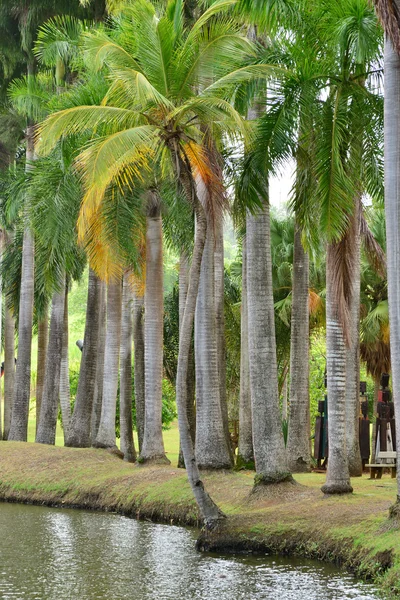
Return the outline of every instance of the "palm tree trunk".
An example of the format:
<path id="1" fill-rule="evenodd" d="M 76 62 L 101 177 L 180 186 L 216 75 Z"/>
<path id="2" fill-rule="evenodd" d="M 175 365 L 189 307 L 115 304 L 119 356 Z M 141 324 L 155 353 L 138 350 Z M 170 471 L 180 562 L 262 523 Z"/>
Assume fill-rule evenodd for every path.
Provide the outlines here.
<path id="1" fill-rule="evenodd" d="M 133 436 L 132 409 L 132 292 L 129 281 L 129 272 L 124 273 L 123 286 L 122 311 L 121 347 L 120 352 L 120 366 L 121 370 L 120 375 L 120 448 L 124 455 L 124 460 L 130 462 L 135 462 L 136 458 Z"/>
<path id="2" fill-rule="evenodd" d="M 301 239 L 301 229 L 296 222 L 294 241 L 293 281 L 291 327 L 290 374 L 289 411 L 287 450 L 289 467 L 292 473 L 310 471 L 310 441 L 309 366 L 309 264 L 308 254 L 304 250 Z"/>
<path id="3" fill-rule="evenodd" d="M 217 348 L 218 368 L 220 392 L 220 398 L 222 418 L 227 447 L 230 455 L 231 465 L 234 463 L 234 455 L 231 443 L 229 423 L 226 382 L 226 352 L 225 329 L 225 316 L 224 312 L 225 290 L 224 251 L 223 228 L 223 218 L 219 217 L 214 226 L 215 232 L 214 261 L 215 310 L 216 316 L 216 330 Z"/>
<path id="4" fill-rule="evenodd" d="M 213 224 L 208 220 L 206 239 L 202 259 L 201 271 L 195 316 L 195 358 L 196 380 L 196 457 L 199 468 L 210 469 L 220 469 L 231 468 L 232 464 L 225 434 L 221 407 L 218 350 L 215 296 L 214 255 L 215 240 Z M 202 187 L 198 185 L 198 194 L 201 199 Z"/>
<path id="5" fill-rule="evenodd" d="M 149 197 L 149 211 L 146 220 L 146 277 L 145 300 L 145 318 L 144 322 L 145 338 L 145 422 L 143 444 L 140 455 L 141 462 L 157 461 L 156 462 L 169 462 L 165 454 L 162 432 L 162 389 L 163 367 L 163 255 L 162 224 L 160 212 L 159 200 L 152 193 Z"/>
<path id="6" fill-rule="evenodd" d="M 98 345 L 100 310 L 100 292 L 101 288 L 100 281 L 92 269 L 89 272 L 88 293 L 84 342 L 81 361 L 80 372 L 77 392 L 73 414 L 71 418 L 70 427 L 66 445 L 72 447 L 90 447 L 91 443 L 91 419 L 96 377 Z"/>
<path id="7" fill-rule="evenodd" d="M 349 326 L 350 342 L 346 350 L 346 402 L 345 406 L 346 414 L 346 448 L 350 477 L 362 476 L 362 464 L 359 439 L 359 417 L 360 413 L 359 394 L 360 370 L 360 289 L 361 267 L 361 245 L 359 225 L 360 198 L 355 199 L 355 210 L 348 235 L 351 246 L 351 259 L 353 263 L 353 272 L 351 295 L 349 302 Z"/>
<path id="8" fill-rule="evenodd" d="M 65 288 L 64 314 L 63 323 L 62 353 L 61 358 L 60 386 L 59 395 L 62 418 L 64 439 L 64 444 L 68 437 L 71 416 L 70 393 L 69 366 L 69 344 L 68 295 L 69 292 L 67 282 Z"/>
<path id="9" fill-rule="evenodd" d="M 251 403 L 250 384 L 249 361 L 248 328 L 247 278 L 247 260 L 246 237 L 244 237 L 242 244 L 242 288 L 241 311 L 241 344 L 240 367 L 240 386 L 239 409 L 239 434 L 238 457 L 237 462 L 238 466 L 253 466 L 254 462 L 254 457 L 252 435 L 252 418 Z"/>
<path id="10" fill-rule="evenodd" d="M 145 386 L 144 347 L 144 297 L 135 292 L 133 299 L 133 327 L 134 349 L 134 387 L 136 414 L 136 424 L 138 439 L 139 453 L 143 446 L 145 410 Z"/>
<path id="11" fill-rule="evenodd" d="M 99 427 L 96 438 L 93 443 L 93 446 L 99 448 L 109 448 L 116 449 L 116 439 L 115 426 L 119 368 L 121 336 L 122 283 L 121 281 L 110 281 L 108 284 L 107 295 L 107 321 L 106 332 L 105 355 L 104 363 L 107 367 L 104 372 L 103 387 L 103 398 L 101 415 Z"/>
<path id="12" fill-rule="evenodd" d="M 99 310 L 100 314 L 99 321 L 98 346 L 96 377 L 91 423 L 91 439 L 96 439 L 100 422 L 103 397 L 104 363 L 105 349 L 106 327 L 106 285 L 104 281 L 100 281 L 100 291 Z"/>
<path id="13" fill-rule="evenodd" d="M 286 456 L 279 403 L 275 332 L 271 253 L 270 242 L 270 221 L 268 200 L 264 200 L 264 208 L 254 215 L 248 214 L 246 223 L 248 260 L 247 267 L 249 350 L 250 379 L 253 426 L 253 442 L 256 470 L 255 484 L 269 484 L 291 479 Z"/>
<path id="14" fill-rule="evenodd" d="M 11 423 L 12 406 L 14 390 L 15 372 L 15 320 L 10 309 L 7 307 L 7 303 L 5 303 L 5 338 L 4 345 L 5 349 L 4 356 L 4 420 L 3 439 L 7 441 Z"/>
<path id="15" fill-rule="evenodd" d="M 30 395 L 31 373 L 31 350 L 34 296 L 34 238 L 27 222 L 25 221 L 22 251 L 22 266 L 20 296 L 18 330 L 18 355 L 16 369 L 11 424 L 8 439 L 15 441 L 27 441 Z M 31 168 L 30 163 L 35 159 L 34 144 L 34 125 L 28 125 L 26 137 L 27 147 L 26 153 L 27 171 Z"/>
<path id="16" fill-rule="evenodd" d="M 326 483 L 321 488 L 325 494 L 335 494 L 348 493 L 353 491 L 350 480 L 346 448 L 346 429 L 345 415 L 346 393 L 346 349 L 343 330 L 338 315 L 338 308 L 334 302 L 333 286 L 337 261 L 335 243 L 329 243 L 327 250 L 326 283 L 326 325 L 328 401 L 328 427 L 329 453 Z"/>
<path id="17" fill-rule="evenodd" d="M 387 253 L 388 291 L 390 328 L 390 336 L 393 389 L 393 398 L 395 406 L 396 422 L 396 439 L 400 440 L 400 283 L 399 275 L 400 271 L 400 202 L 399 194 L 400 170 L 400 99 L 399 95 L 400 85 L 400 57 L 395 51 L 391 41 L 386 36 L 385 45 L 385 65 L 384 130 L 385 147 L 384 151 L 385 165 L 385 201 Z M 400 509 L 400 469 L 397 469 L 397 513 Z M 400 441 L 398 441 L 397 446 L 397 461 L 400 461 Z"/>
<path id="18" fill-rule="evenodd" d="M 40 416 L 36 439 L 37 443 L 49 444 L 54 445 L 55 441 L 59 399 L 61 366 L 64 324 L 65 302 L 65 275 L 62 276 L 62 285 L 61 290 L 53 294 L 48 348 L 46 364 L 46 372 Z"/>
<path id="19" fill-rule="evenodd" d="M 195 398 L 195 375 L 194 352 L 193 344 L 192 343 L 189 359 L 187 389 L 187 405 L 186 409 L 187 413 L 187 417 L 190 427 L 193 445 L 195 445 L 196 423 Z M 182 252 L 180 257 L 179 280 L 179 330 L 181 330 L 184 311 L 186 301 L 189 277 L 189 261 L 186 253 Z M 178 468 L 185 468 L 182 448 L 180 443 L 178 463 Z"/>
<path id="20" fill-rule="evenodd" d="M 36 392 L 36 433 L 38 428 L 40 417 L 41 405 L 42 401 L 45 378 L 46 365 L 48 341 L 48 331 L 49 327 L 48 318 L 48 307 L 46 306 L 43 314 L 38 323 L 38 334 L 37 338 L 38 342 L 37 355 L 37 369 Z"/>
<path id="21" fill-rule="evenodd" d="M 374 379 L 374 387 L 373 410 L 373 418 L 374 416 L 372 431 L 372 439 L 371 460 L 371 464 L 374 464 L 376 459 L 376 447 L 375 443 L 376 437 L 376 423 L 377 407 L 379 395 L 380 381 L 379 377 Z"/>

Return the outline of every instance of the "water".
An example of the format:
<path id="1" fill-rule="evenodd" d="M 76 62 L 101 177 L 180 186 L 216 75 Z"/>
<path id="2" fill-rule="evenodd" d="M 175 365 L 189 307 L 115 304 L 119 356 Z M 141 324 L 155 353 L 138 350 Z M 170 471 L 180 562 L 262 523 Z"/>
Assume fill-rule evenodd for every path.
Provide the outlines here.
<path id="1" fill-rule="evenodd" d="M 349 575 L 330 566 L 312 561 L 264 556 L 221 556 L 200 554 L 194 550 L 195 532 L 184 528 L 139 522 L 116 515 L 8 504 L 0 504 L 0 600 L 16 599 L 21 600 L 118 600 L 122 599 L 143 600 L 340 600 L 348 599 L 371 600 L 378 598 L 373 587 L 356 581 Z"/>

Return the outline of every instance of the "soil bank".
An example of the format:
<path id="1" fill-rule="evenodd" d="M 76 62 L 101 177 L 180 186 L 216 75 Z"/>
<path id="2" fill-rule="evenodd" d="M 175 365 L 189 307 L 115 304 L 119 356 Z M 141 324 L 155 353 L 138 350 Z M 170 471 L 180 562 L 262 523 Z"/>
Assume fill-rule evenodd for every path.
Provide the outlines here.
<path id="1" fill-rule="evenodd" d="M 346 496 L 326 497 L 319 490 L 326 477 L 318 474 L 296 474 L 296 485 L 288 483 L 268 487 L 261 493 L 252 494 L 254 472 L 244 471 L 233 473 L 204 473 L 204 482 L 209 492 L 228 517 L 219 531 L 209 534 L 200 533 L 198 549 L 229 552 L 265 552 L 297 555 L 330 561 L 350 570 L 360 577 L 372 580 L 381 588 L 385 598 L 400 597 L 400 522 L 388 519 L 388 512 L 396 497 L 396 482 L 386 475 L 380 480 L 370 480 L 365 476 L 351 480 L 355 493 Z M 30 443 L 0 442 L 0 500 L 118 512 L 127 516 L 168 523 L 199 526 L 199 518 L 185 472 L 172 466 L 152 466 L 127 464 L 105 450 L 64 448 Z"/>

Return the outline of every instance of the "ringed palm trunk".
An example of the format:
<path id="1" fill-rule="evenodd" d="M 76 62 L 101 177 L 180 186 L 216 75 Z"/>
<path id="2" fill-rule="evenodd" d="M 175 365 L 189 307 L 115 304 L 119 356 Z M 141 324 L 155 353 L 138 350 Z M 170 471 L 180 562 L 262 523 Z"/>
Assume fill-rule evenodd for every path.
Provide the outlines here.
<path id="1" fill-rule="evenodd" d="M 103 398 L 100 422 L 96 438 L 93 443 L 93 447 L 116 449 L 116 436 L 115 429 L 116 407 L 118 388 L 119 363 L 120 355 L 121 331 L 122 289 L 121 281 L 109 281 L 107 291 L 107 320 L 106 331 L 105 354 L 104 362 L 108 369 L 104 371 L 103 386 Z"/>
<path id="2" fill-rule="evenodd" d="M 195 358 L 196 380 L 196 457 L 199 468 L 210 469 L 219 469 L 230 468 L 232 464 L 225 433 L 221 406 L 217 333 L 215 302 L 214 256 L 215 239 L 213 224 L 208 221 L 206 239 L 202 260 L 200 281 L 197 299 L 195 319 Z M 198 193 L 200 197 L 203 192 L 202 188 L 198 184 Z"/>
<path id="3" fill-rule="evenodd" d="M 44 313 L 38 324 L 38 334 L 37 338 L 38 342 L 37 355 L 37 369 L 36 392 L 36 433 L 38 428 L 40 417 L 40 413 L 44 387 L 46 367 L 47 353 L 49 328 L 48 317 L 48 307 L 46 306 Z"/>
<path id="4" fill-rule="evenodd" d="M 241 309 L 241 344 L 240 367 L 240 385 L 239 408 L 239 440 L 237 465 L 246 467 L 254 465 L 254 457 L 252 435 L 252 420 L 249 367 L 248 325 L 247 285 L 247 260 L 246 237 L 244 237 L 242 247 L 242 286 Z"/>
<path id="5" fill-rule="evenodd" d="M 152 194 L 149 198 L 149 203 L 153 202 L 146 220 L 146 273 L 144 329 L 145 333 L 145 420 L 143 444 L 140 455 L 141 462 L 157 461 L 170 463 L 165 454 L 162 432 L 162 388 L 163 366 L 163 263 L 162 240 L 162 224 L 158 199 Z"/>
<path id="6" fill-rule="evenodd" d="M 396 418 L 397 460 L 400 461 L 400 281 L 399 277 L 400 269 L 400 200 L 399 196 L 400 176 L 400 78 L 400 58 L 394 49 L 391 41 L 386 36 L 385 45 L 385 64 L 384 131 L 385 147 L 384 151 L 385 167 L 385 200 L 387 251 L 388 292 L 390 327 L 390 340 L 393 388 L 393 396 Z M 397 469 L 397 492 L 396 513 L 400 513 L 400 469 Z"/>
<path id="7" fill-rule="evenodd" d="M 321 489 L 325 494 L 336 494 L 349 493 L 353 491 L 350 480 L 346 448 L 346 426 L 345 415 L 346 393 L 346 346 L 342 326 L 339 320 L 338 309 L 334 300 L 334 293 L 333 289 L 335 270 L 337 262 L 335 243 L 329 243 L 327 249 L 326 288 L 326 329 L 327 363 L 328 421 L 329 455 L 326 482 Z"/>
<path id="8" fill-rule="evenodd" d="M 195 444 L 196 422 L 195 399 L 195 375 L 194 352 L 193 344 L 191 348 L 189 359 L 187 387 L 187 405 L 186 409 L 187 413 L 187 417 L 190 427 L 193 445 Z M 180 257 L 179 278 L 179 330 L 181 330 L 184 311 L 186 301 L 189 277 L 189 261 L 186 253 L 182 252 Z M 185 468 L 182 448 L 180 444 L 178 463 L 178 468 Z"/>
<path id="9" fill-rule="evenodd" d="M 100 309 L 100 292 L 101 288 L 100 281 L 92 269 L 89 269 L 88 296 L 87 302 L 85 331 L 78 386 L 74 410 L 71 418 L 69 431 L 67 439 L 66 446 L 75 447 L 91 447 L 91 431 L 90 433 L 92 410 L 96 378 Z"/>
<path id="10" fill-rule="evenodd" d="M 263 209 L 254 215 L 248 214 L 246 223 L 247 241 L 247 262 L 249 359 L 251 398 L 252 406 L 253 443 L 256 471 L 255 484 L 264 484 L 277 483 L 291 478 L 287 463 L 279 403 L 275 332 L 271 253 L 270 242 L 270 219 L 268 202 L 265 198 Z"/>
<path id="11" fill-rule="evenodd" d="M 136 458 L 133 436 L 132 409 L 132 292 L 128 278 L 129 274 L 125 272 L 123 282 L 122 311 L 121 345 L 120 354 L 120 365 L 121 369 L 120 376 L 120 448 L 124 455 L 124 460 L 130 462 L 135 462 Z"/>
<path id="12" fill-rule="evenodd" d="M 0 274 L 0 353 L 1 351 L 2 327 L 3 302 L 3 291 L 2 278 Z M 2 409 L 2 401 L 1 384 L 0 386 L 0 440 L 3 439 L 3 416 L 4 412 Z M 2 261 L 4 240 L 4 231 L 0 229 L 0 262 Z"/>
<path id="13" fill-rule="evenodd" d="M 63 340 L 65 305 L 65 276 L 63 276 L 63 283 L 60 291 L 53 294 L 48 348 L 46 364 L 46 372 L 40 416 L 38 428 L 35 441 L 39 443 L 55 445 L 55 443 L 59 398 L 61 365 Z"/>
<path id="14" fill-rule="evenodd" d="M 139 453 L 143 446 L 145 410 L 145 377 L 144 354 L 144 297 L 136 292 L 134 292 L 133 303 L 133 327 L 134 349 L 134 387 L 136 414 L 136 425 L 138 437 Z"/>
<path id="15" fill-rule="evenodd" d="M 34 296 L 34 239 L 28 224 L 25 222 L 22 251 L 22 265 L 18 329 L 18 355 L 16 368 L 14 392 L 11 424 L 8 439 L 15 441 L 27 441 L 30 395 L 31 371 L 31 350 Z M 34 144 L 34 125 L 29 125 L 27 129 L 27 148 L 26 152 L 27 170 L 31 168 L 30 163 L 35 159 Z"/>
<path id="16" fill-rule="evenodd" d="M 101 415 L 103 395 L 104 363 L 106 330 L 106 285 L 104 281 L 100 281 L 100 291 L 99 310 L 100 314 L 99 321 L 98 346 L 96 373 L 96 378 L 91 423 L 91 439 L 95 439 L 98 431 Z"/>
<path id="17" fill-rule="evenodd" d="M 304 250 L 301 239 L 301 228 L 296 223 L 294 242 L 293 280 L 292 303 L 291 328 L 289 411 L 287 450 L 289 468 L 293 473 L 310 471 L 310 416 L 309 393 L 309 264 L 308 254 Z"/>
<path id="18" fill-rule="evenodd" d="M 351 293 L 349 305 L 349 324 L 350 342 L 346 350 L 346 402 L 345 406 L 346 414 L 346 448 L 350 477 L 362 476 L 362 464 L 359 440 L 359 416 L 360 412 L 359 405 L 360 359 L 360 288 L 361 266 L 361 244 L 359 226 L 360 199 L 358 197 L 355 202 L 355 213 L 352 219 L 350 231 L 348 233 L 350 243 L 352 247 L 353 275 Z"/>
<path id="19" fill-rule="evenodd" d="M 64 314 L 63 323 L 62 353 L 61 358 L 60 387 L 59 395 L 63 426 L 64 442 L 65 443 L 68 437 L 71 416 L 70 393 L 69 366 L 69 342 L 68 319 L 68 286 L 66 282 L 65 289 Z"/>
<path id="20" fill-rule="evenodd" d="M 15 320 L 11 311 L 5 302 L 5 337 L 4 344 L 5 348 L 4 365 L 4 423 L 3 436 L 4 440 L 8 439 L 11 422 L 12 405 L 14 392 L 15 370 Z"/>

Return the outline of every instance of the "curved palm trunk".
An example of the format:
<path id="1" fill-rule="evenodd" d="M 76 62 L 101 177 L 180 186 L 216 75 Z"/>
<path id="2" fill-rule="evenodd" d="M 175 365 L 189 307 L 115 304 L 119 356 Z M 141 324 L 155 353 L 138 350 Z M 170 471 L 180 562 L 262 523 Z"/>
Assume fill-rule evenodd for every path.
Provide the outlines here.
<path id="1" fill-rule="evenodd" d="M 293 280 L 291 326 L 290 371 L 289 411 L 287 450 L 289 468 L 293 473 L 310 471 L 310 416 L 309 393 L 309 264 L 308 254 L 304 250 L 301 239 L 301 229 L 296 223 L 294 243 Z"/>
<path id="2" fill-rule="evenodd" d="M 107 319 L 106 334 L 105 357 L 104 361 L 108 369 L 104 371 L 103 386 L 103 398 L 101 415 L 99 427 L 96 438 L 93 443 L 93 446 L 99 448 L 116 448 L 116 435 L 115 430 L 116 408 L 118 385 L 119 366 L 121 335 L 122 281 L 113 281 L 108 283 L 107 296 Z"/>
<path id="3" fill-rule="evenodd" d="M 268 201 L 264 199 L 264 208 L 254 215 L 248 214 L 246 226 L 248 255 L 247 261 L 249 357 L 253 429 L 253 442 L 256 471 L 255 484 L 277 483 L 291 478 L 287 463 L 279 404 L 275 333 L 271 251 L 270 244 L 270 222 Z"/>
<path id="4" fill-rule="evenodd" d="M 186 409 L 187 413 L 187 418 L 189 423 L 193 445 L 195 445 L 196 425 L 195 396 L 195 375 L 194 352 L 193 345 L 191 345 L 188 368 L 187 393 L 187 405 Z M 189 261 L 185 252 L 182 252 L 180 257 L 179 280 L 179 330 L 181 330 L 184 311 L 186 301 L 189 277 Z M 178 468 L 185 468 L 182 448 L 180 443 L 178 463 Z"/>
<path id="5" fill-rule="evenodd" d="M 100 281 L 91 268 L 89 272 L 88 293 L 84 342 L 82 354 L 78 386 L 74 410 L 71 418 L 69 431 L 66 446 L 75 447 L 90 447 L 91 441 L 90 428 L 96 376 L 98 345 L 99 326 L 100 312 L 99 308 L 101 287 Z"/>
<path id="6" fill-rule="evenodd" d="M 134 349 L 134 387 L 136 414 L 136 425 L 138 437 L 139 453 L 143 445 L 145 410 L 145 389 L 144 346 L 144 297 L 134 292 L 133 303 L 133 327 Z"/>
<path id="7" fill-rule="evenodd" d="M 144 322 L 145 338 L 145 422 L 143 444 L 140 455 L 141 462 L 156 461 L 169 462 L 165 454 L 162 432 L 162 388 L 163 366 L 163 264 L 162 241 L 162 224 L 158 199 L 150 198 L 155 201 L 146 220 L 146 277 L 145 300 L 145 318 Z"/>
<path id="8" fill-rule="evenodd" d="M 385 200 L 387 251 L 388 292 L 389 308 L 391 357 L 393 386 L 393 398 L 395 406 L 396 422 L 397 454 L 397 460 L 400 461 L 400 302 L 400 200 L 399 196 L 400 180 L 400 99 L 399 95 L 400 85 L 400 58 L 395 51 L 391 42 L 387 37 L 385 41 L 385 68 L 384 127 L 385 148 L 384 152 L 385 164 Z M 400 509 L 400 469 L 397 469 L 397 513 Z"/>
<path id="9" fill-rule="evenodd" d="M 27 441 L 30 394 L 31 372 L 31 350 L 34 296 L 34 243 L 33 234 L 26 222 L 24 230 L 22 253 L 22 266 L 20 296 L 18 332 L 18 355 L 16 369 L 11 425 L 8 439 L 15 441 Z M 27 129 L 26 139 L 27 143 L 26 157 L 27 163 L 27 171 L 31 168 L 29 163 L 35 159 L 34 146 L 34 128 L 31 124 Z"/>
<path id="10" fill-rule="evenodd" d="M 48 317 L 48 307 L 46 306 L 44 313 L 38 324 L 38 334 L 37 338 L 38 342 L 37 355 L 37 369 L 36 392 L 36 433 L 38 428 L 40 417 L 41 406 L 43 394 L 45 378 L 48 341 L 49 328 Z"/>
<path id="11" fill-rule="evenodd" d="M 12 405 L 14 392 L 15 370 L 15 320 L 10 309 L 7 307 L 7 303 L 5 303 L 5 336 L 4 345 L 5 349 L 4 364 L 4 423 L 3 436 L 4 440 L 8 439 L 11 422 Z"/>
<path id="12" fill-rule="evenodd" d="M 329 453 L 326 483 L 321 488 L 325 494 L 336 494 L 353 492 L 350 482 L 346 448 L 345 414 L 346 394 L 346 349 L 342 326 L 339 321 L 338 309 L 334 302 L 334 296 L 333 289 L 337 260 L 336 244 L 330 243 L 327 248 L 326 287 L 326 330 L 327 352 L 328 412 L 328 425 Z"/>
<path id="13" fill-rule="evenodd" d="M 104 362 L 105 350 L 106 326 L 106 285 L 104 281 L 100 281 L 100 291 L 99 310 L 100 314 L 99 321 L 98 346 L 96 377 L 91 423 L 91 439 L 96 439 L 100 422 L 103 397 Z"/>
<path id="14" fill-rule="evenodd" d="M 195 318 L 195 358 L 196 380 L 196 457 L 199 468 L 210 469 L 230 468 L 232 464 L 225 433 L 221 407 L 218 351 L 215 300 L 214 253 L 215 241 L 213 225 L 208 221 L 206 239 L 202 259 L 200 281 L 197 299 Z M 198 184 L 198 194 L 201 195 L 201 188 Z"/>
<path id="15" fill-rule="evenodd" d="M 252 418 L 251 403 L 250 384 L 249 361 L 248 330 L 247 278 L 247 260 L 246 237 L 244 237 L 242 245 L 242 288 L 241 311 L 241 339 L 240 386 L 239 409 L 239 434 L 238 457 L 237 462 L 238 466 L 251 466 L 254 461 L 254 457 L 252 435 Z"/>
<path id="16" fill-rule="evenodd" d="M 71 416 L 70 393 L 69 366 L 69 348 L 68 313 L 68 296 L 69 290 L 66 282 L 65 291 L 63 327 L 62 349 L 61 358 L 60 387 L 59 394 L 63 426 L 64 442 L 65 443 L 68 437 Z"/>
<path id="17" fill-rule="evenodd" d="M 132 409 L 132 292 L 128 278 L 128 273 L 124 273 L 123 283 L 122 310 L 122 323 L 121 338 L 120 361 L 121 372 L 120 373 L 120 448 L 124 455 L 124 460 L 130 462 L 135 462 L 136 458 L 133 436 Z"/>
<path id="18" fill-rule="evenodd" d="M 64 324 L 65 302 L 65 276 L 63 276 L 63 284 L 59 292 L 53 294 L 48 348 L 46 364 L 46 372 L 40 416 L 38 428 L 35 441 L 39 443 L 55 445 L 56 430 L 59 399 L 62 351 Z"/>
<path id="19" fill-rule="evenodd" d="M 362 476 L 362 464 L 359 440 L 359 416 L 360 412 L 359 403 L 360 359 L 360 289 L 361 267 L 361 244 L 359 226 L 360 199 L 356 198 L 355 210 L 348 235 L 351 246 L 351 258 L 353 262 L 352 274 L 353 273 L 351 293 L 349 304 L 349 324 L 350 342 L 346 350 L 346 402 L 345 406 L 346 416 L 346 449 L 350 477 Z"/>

